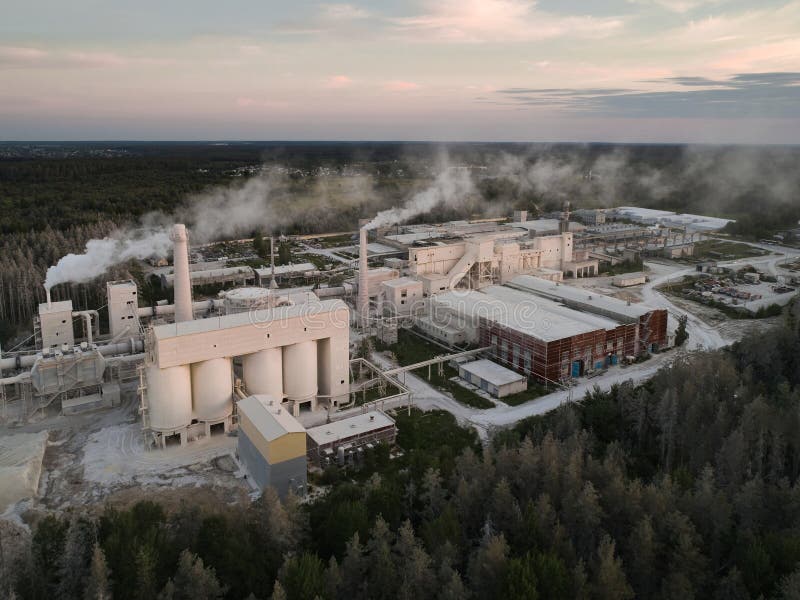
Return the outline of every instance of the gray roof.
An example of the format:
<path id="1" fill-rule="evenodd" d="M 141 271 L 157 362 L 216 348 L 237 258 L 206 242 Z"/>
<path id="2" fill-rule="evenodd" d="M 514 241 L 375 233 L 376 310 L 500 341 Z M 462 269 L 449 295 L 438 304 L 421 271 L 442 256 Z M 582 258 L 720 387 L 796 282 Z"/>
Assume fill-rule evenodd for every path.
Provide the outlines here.
<path id="1" fill-rule="evenodd" d="M 342 439 L 362 434 L 394 424 L 393 420 L 380 410 L 368 412 L 308 429 L 306 434 L 318 445 L 322 445 Z"/>
<path id="2" fill-rule="evenodd" d="M 526 377 L 487 359 L 482 359 L 474 361 L 460 364 L 459 368 L 464 370 L 473 375 L 496 386 L 500 386 L 520 381 L 526 379 Z"/>
<path id="3" fill-rule="evenodd" d="M 590 290 L 583 289 L 527 275 L 522 275 L 512 279 L 510 285 L 517 289 L 522 289 L 543 297 L 590 306 L 609 314 L 618 315 L 624 318 L 637 318 L 645 315 L 655 309 L 641 303 L 631 303 Z"/>

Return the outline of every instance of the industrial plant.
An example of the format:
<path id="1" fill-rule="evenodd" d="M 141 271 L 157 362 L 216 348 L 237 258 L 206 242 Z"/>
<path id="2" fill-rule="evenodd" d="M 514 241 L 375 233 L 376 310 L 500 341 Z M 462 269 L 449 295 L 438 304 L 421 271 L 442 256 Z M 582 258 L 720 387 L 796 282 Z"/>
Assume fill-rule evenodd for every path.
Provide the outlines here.
<path id="1" fill-rule="evenodd" d="M 122 405 L 126 398 L 135 405 L 140 446 L 154 457 L 215 438 L 229 440 L 239 474 L 257 489 L 273 486 L 281 495 L 306 493 L 308 470 L 357 466 L 378 444 L 394 445 L 397 429 L 391 412 L 412 407 L 415 391 L 406 384 L 406 373 L 451 364 L 458 384 L 496 404 L 504 398 L 522 394 L 533 384 L 568 390 L 580 378 L 591 377 L 670 348 L 673 337 L 667 310 L 617 292 L 642 286 L 648 278 L 642 271 L 609 279 L 608 294 L 579 284 L 596 279 L 602 270 L 644 252 L 692 244 L 698 232 L 687 227 L 677 232 L 658 223 L 629 225 L 631 219 L 650 217 L 622 211 L 627 223 L 613 224 L 614 213 L 583 210 L 574 214 L 585 223 L 573 222 L 569 204 L 551 218 L 529 220 L 525 211 L 516 211 L 511 219 L 483 219 L 436 224 L 375 226 L 365 220 L 347 245 L 327 250 L 306 236 L 291 241 L 309 260 L 276 266 L 273 243 L 268 267 L 205 265 L 192 254 L 190 232 L 182 223 L 171 226 L 172 265 L 153 260 L 147 268 L 173 290 L 174 301 L 143 302 L 135 278 L 106 282 L 106 305 L 93 310 L 74 311 L 71 300 L 47 301 L 39 305 L 31 345 L 0 355 L 0 401 L 4 421 L 22 423 L 56 410 L 66 419 Z M 372 338 L 391 350 L 401 329 L 441 349 L 440 355 L 420 363 L 388 366 L 357 349 Z M 211 283 L 222 288 L 213 295 L 196 292 Z"/>

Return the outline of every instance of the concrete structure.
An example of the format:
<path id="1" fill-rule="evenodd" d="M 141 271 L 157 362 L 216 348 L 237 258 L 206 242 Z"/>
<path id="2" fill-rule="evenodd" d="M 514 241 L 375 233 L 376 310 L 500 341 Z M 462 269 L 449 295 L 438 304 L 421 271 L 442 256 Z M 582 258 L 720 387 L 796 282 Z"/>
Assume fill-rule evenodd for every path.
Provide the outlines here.
<path id="1" fill-rule="evenodd" d="M 368 232 L 365 226 L 359 229 L 359 257 L 358 280 L 358 294 L 356 307 L 358 312 L 359 322 L 362 328 L 367 326 L 369 314 L 369 297 L 368 284 L 369 280 L 368 273 Z"/>
<path id="2" fill-rule="evenodd" d="M 461 363 L 458 368 L 460 377 L 466 381 L 487 392 L 498 399 L 527 390 L 527 377 L 486 359 L 476 360 L 476 361 Z"/>
<path id="3" fill-rule="evenodd" d="M 106 286 L 109 324 L 109 331 L 112 338 L 117 339 L 123 336 L 139 335 L 138 300 L 138 291 L 137 284 L 131 280 L 107 282 Z"/>
<path id="4" fill-rule="evenodd" d="M 306 438 L 305 428 L 281 406 L 279 401 L 267 395 L 253 395 L 237 402 L 239 421 L 238 442 L 237 446 L 238 458 L 247 471 L 250 479 L 262 490 L 272 486 L 282 499 L 291 491 L 298 495 L 305 495 L 307 480 Z"/>
<path id="5" fill-rule="evenodd" d="M 272 287 L 272 281 L 275 280 L 275 287 L 280 283 L 284 284 L 306 278 L 319 273 L 318 268 L 312 263 L 304 262 L 302 263 L 290 264 L 271 267 L 258 268 L 254 269 L 256 276 L 256 280 L 258 285 L 266 287 Z"/>
<path id="6" fill-rule="evenodd" d="M 380 302 L 382 306 L 382 312 L 385 314 L 403 316 L 411 314 L 422 308 L 423 294 L 423 282 L 408 277 L 386 280 L 381 283 L 381 289 Z"/>
<path id="7" fill-rule="evenodd" d="M 173 242 L 174 266 L 174 292 L 175 318 L 177 322 L 189 321 L 193 319 L 191 280 L 190 276 L 188 254 L 188 235 L 184 224 L 174 224 L 170 237 Z"/>
<path id="8" fill-rule="evenodd" d="M 157 368 L 164 369 L 221 358 L 244 357 L 245 387 L 274 392 L 282 389 L 294 415 L 305 409 L 315 409 L 318 399 L 335 408 L 341 402 L 347 402 L 349 391 L 349 308 L 340 300 L 312 300 L 303 304 L 283 306 L 181 323 L 154 326 L 148 337 L 148 359 Z M 282 350 L 280 384 L 277 380 L 278 370 L 273 353 L 264 353 L 255 358 L 246 356 L 273 349 Z M 148 403 L 170 402 L 169 397 L 155 396 L 148 392 Z"/>
<path id="9" fill-rule="evenodd" d="M 627 273 L 612 277 L 612 285 L 623 288 L 626 287 L 630 287 L 646 283 L 647 278 L 644 273 Z"/>
<path id="10" fill-rule="evenodd" d="M 40 348 L 56 347 L 60 348 L 64 345 L 73 346 L 75 341 L 72 321 L 73 317 L 73 306 L 71 300 L 39 304 L 38 310 L 39 328 L 41 339 Z"/>
<path id="11" fill-rule="evenodd" d="M 662 251 L 662 255 L 668 258 L 673 259 L 694 256 L 694 243 L 686 243 L 684 244 L 676 244 L 665 246 Z"/>
<path id="12" fill-rule="evenodd" d="M 623 219 L 647 225 L 658 225 L 698 232 L 712 232 L 722 229 L 729 223 L 733 222 L 732 220 L 693 214 L 678 214 L 674 212 L 637 207 L 625 206 L 613 209 L 614 216 L 618 219 Z"/>
<path id="13" fill-rule="evenodd" d="M 307 430 L 308 440 L 308 459 L 317 466 L 324 467 L 333 464 L 343 465 L 359 461 L 364 451 L 374 448 L 379 443 L 393 444 L 396 436 L 397 430 L 394 420 L 381 411 L 372 411 L 316 427 Z"/>
<path id="14" fill-rule="evenodd" d="M 600 209 L 580 209 L 572 212 L 572 215 L 586 225 L 593 226 L 606 224 L 606 215 L 604 210 Z"/>

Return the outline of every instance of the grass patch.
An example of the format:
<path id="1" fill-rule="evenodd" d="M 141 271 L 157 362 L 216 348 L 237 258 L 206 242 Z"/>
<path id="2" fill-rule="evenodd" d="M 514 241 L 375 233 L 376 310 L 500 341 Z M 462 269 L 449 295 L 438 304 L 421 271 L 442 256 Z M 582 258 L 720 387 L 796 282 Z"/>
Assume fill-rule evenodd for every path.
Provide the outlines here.
<path id="1" fill-rule="evenodd" d="M 746 244 L 732 241 L 712 240 L 705 240 L 695 243 L 694 251 L 694 258 L 699 259 L 734 259 L 763 256 L 770 253 L 760 249 Z"/>
<path id="2" fill-rule="evenodd" d="M 420 338 L 408 330 L 400 329 L 398 333 L 398 342 L 390 346 L 377 344 L 377 350 L 388 350 L 393 352 L 401 366 L 405 366 L 425 361 L 440 355 L 447 354 L 447 350 Z M 492 402 L 473 392 L 451 381 L 450 378 L 458 375 L 457 370 L 444 363 L 442 376 L 439 373 L 439 369 L 435 365 L 430 368 L 431 375 L 429 381 L 433 386 L 441 390 L 449 392 L 456 400 L 468 406 L 481 409 L 493 408 L 495 406 Z M 417 375 L 427 379 L 427 366 L 418 371 Z"/>
<path id="3" fill-rule="evenodd" d="M 556 388 L 548 389 L 542 384 L 529 380 L 528 389 L 522 392 L 504 397 L 499 399 L 499 401 L 512 406 L 517 406 L 540 397 L 548 394 L 556 390 Z"/>

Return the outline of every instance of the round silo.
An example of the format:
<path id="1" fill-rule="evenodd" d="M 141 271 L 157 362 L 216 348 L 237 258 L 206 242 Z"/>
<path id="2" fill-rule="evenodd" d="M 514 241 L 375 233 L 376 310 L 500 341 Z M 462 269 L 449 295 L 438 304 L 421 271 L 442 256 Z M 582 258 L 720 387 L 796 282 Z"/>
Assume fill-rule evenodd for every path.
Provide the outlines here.
<path id="1" fill-rule="evenodd" d="M 222 293 L 224 298 L 225 314 L 232 314 L 246 312 L 250 310 L 268 308 L 270 305 L 270 290 L 265 288 L 255 287 L 241 287 Z"/>
<path id="2" fill-rule="evenodd" d="M 306 341 L 283 347 L 283 367 L 284 391 L 288 400 L 303 401 L 316 397 L 317 392 L 317 341 Z"/>
<path id="3" fill-rule="evenodd" d="M 192 389 L 194 416 L 198 421 L 219 421 L 229 416 L 232 412 L 232 391 L 233 385 L 232 362 L 231 358 L 218 358 L 192 364 L 191 369 Z"/>
<path id="4" fill-rule="evenodd" d="M 244 384 L 249 394 L 268 394 L 280 402 L 283 398 L 283 357 L 281 348 L 271 348 L 243 356 L 242 360 Z"/>
<path id="5" fill-rule="evenodd" d="M 190 368 L 187 364 L 161 369 L 156 366 L 149 366 L 146 370 L 147 389 L 146 393 L 149 410 L 150 427 L 154 430 L 168 432 L 190 426 L 192 418 L 192 392 Z"/>

